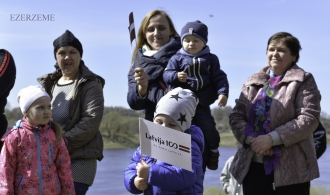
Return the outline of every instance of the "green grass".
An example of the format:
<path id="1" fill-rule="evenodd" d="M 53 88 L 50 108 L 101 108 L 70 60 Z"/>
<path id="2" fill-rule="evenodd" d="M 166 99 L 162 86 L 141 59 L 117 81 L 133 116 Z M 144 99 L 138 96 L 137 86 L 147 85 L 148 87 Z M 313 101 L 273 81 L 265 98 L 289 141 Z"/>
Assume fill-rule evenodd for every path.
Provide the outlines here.
<path id="1" fill-rule="evenodd" d="M 221 132 L 220 135 L 221 140 L 220 142 L 220 146 L 225 147 L 236 147 L 236 141 L 237 143 L 236 139 L 233 134 L 232 131 L 227 131 L 229 132 Z"/>
<path id="2" fill-rule="evenodd" d="M 330 194 L 330 188 L 324 187 L 325 186 L 316 185 L 315 186 L 311 186 L 310 193 L 310 195 L 323 195 Z M 222 189 L 215 187 L 206 187 L 203 194 L 206 195 L 226 195 L 224 191 Z"/>

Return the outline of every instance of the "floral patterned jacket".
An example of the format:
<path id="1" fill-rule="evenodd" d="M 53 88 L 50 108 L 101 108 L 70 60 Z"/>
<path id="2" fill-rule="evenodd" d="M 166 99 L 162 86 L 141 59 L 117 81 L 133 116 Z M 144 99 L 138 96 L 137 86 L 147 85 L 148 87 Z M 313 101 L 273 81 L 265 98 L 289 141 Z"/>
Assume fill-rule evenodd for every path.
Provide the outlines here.
<path id="1" fill-rule="evenodd" d="M 15 127 L 3 136 L 4 145 L 1 151 L 0 158 L 0 195 L 8 194 L 12 195 L 20 194 L 69 195 L 75 195 L 74 186 L 72 176 L 70 157 L 63 138 L 60 143 L 56 144 L 56 137 L 54 132 L 48 124 L 43 127 L 35 127 L 31 125 L 24 119 Z"/>

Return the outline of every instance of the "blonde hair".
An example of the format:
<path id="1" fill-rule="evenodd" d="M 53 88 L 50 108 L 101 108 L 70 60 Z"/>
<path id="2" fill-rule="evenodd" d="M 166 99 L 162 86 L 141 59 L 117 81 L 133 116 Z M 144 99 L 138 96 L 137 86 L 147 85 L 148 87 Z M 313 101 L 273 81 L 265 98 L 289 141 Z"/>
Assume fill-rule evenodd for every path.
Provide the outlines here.
<path id="1" fill-rule="evenodd" d="M 56 144 L 57 146 L 60 142 L 62 138 L 62 130 L 60 126 L 56 123 L 52 121 L 51 120 L 50 124 L 55 133 L 56 137 Z"/>
<path id="2" fill-rule="evenodd" d="M 167 20 L 169 24 L 170 30 L 172 33 L 173 34 L 169 36 L 172 37 L 179 37 L 179 35 L 176 30 L 172 21 L 168 14 L 164 11 L 160 10 L 152 10 L 154 11 L 150 11 L 143 19 L 139 28 L 136 42 L 136 46 L 133 52 L 132 59 L 132 65 L 133 65 L 137 55 L 138 51 L 138 49 L 142 47 L 143 45 L 147 43 L 146 37 L 146 33 L 147 27 L 151 18 L 157 15 L 161 15 L 165 17 Z"/>

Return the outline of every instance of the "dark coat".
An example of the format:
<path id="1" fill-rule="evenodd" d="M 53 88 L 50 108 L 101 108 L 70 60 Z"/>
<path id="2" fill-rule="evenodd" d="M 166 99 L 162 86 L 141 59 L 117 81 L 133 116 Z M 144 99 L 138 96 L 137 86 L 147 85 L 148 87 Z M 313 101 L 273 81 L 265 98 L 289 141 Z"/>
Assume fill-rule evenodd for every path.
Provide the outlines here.
<path id="1" fill-rule="evenodd" d="M 67 146 L 70 154 L 71 160 L 78 159 L 96 159 L 101 160 L 103 157 L 103 140 L 99 128 L 103 116 L 104 106 L 103 87 L 105 83 L 103 78 L 93 73 L 82 63 L 80 66 L 80 77 L 77 82 L 74 83 L 73 95 L 70 101 L 69 116 L 64 131 L 64 136 L 67 141 Z M 52 73 L 44 75 L 38 78 L 38 82 L 44 87 L 47 92 L 51 95 L 55 85 L 61 76 L 61 73 L 56 71 Z"/>
<path id="2" fill-rule="evenodd" d="M 14 60 L 11 54 L 7 51 L 3 49 L 0 49 L 0 138 L 4 135 L 7 129 L 8 122 L 6 116 L 4 115 L 5 107 L 7 103 L 7 97 L 9 96 L 10 92 L 13 87 L 15 83 L 16 75 L 16 68 Z M 1 149 L 3 144 L 4 143 L 0 141 L 0 151 Z"/>
<path id="3" fill-rule="evenodd" d="M 193 55 L 186 52 L 182 49 L 177 52 L 170 60 L 164 72 L 163 77 L 164 81 L 170 89 L 177 87 L 181 87 L 193 91 L 198 97 L 202 105 L 207 106 L 213 104 L 215 100 L 217 100 L 219 95 L 224 95 L 228 97 L 229 93 L 229 85 L 226 73 L 220 69 L 220 64 L 217 56 L 211 53 L 207 45 L 203 50 L 198 53 Z M 183 83 L 178 81 L 177 73 L 182 71 L 187 72 L 187 82 Z"/>
<path id="4" fill-rule="evenodd" d="M 156 107 L 157 102 L 165 95 L 164 89 L 159 82 L 161 82 L 165 85 L 163 81 L 162 76 L 164 70 L 167 64 L 169 59 L 181 48 L 180 38 L 172 39 L 151 57 L 143 55 L 141 47 L 139 48 L 136 59 L 128 74 L 128 86 L 127 101 L 131 109 L 136 110 L 145 110 L 145 120 L 153 121 L 154 112 Z M 147 92 L 146 97 L 142 98 L 139 95 L 137 91 L 137 84 L 134 78 L 134 70 L 138 67 L 143 68 L 146 72 L 148 76 L 148 88 Z"/>

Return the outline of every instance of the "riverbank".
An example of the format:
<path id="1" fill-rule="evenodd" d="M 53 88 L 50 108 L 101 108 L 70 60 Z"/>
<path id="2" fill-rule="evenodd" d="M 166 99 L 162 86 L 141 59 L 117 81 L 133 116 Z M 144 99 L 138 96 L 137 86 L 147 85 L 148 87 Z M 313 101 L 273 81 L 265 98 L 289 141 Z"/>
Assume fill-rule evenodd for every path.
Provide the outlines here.
<path id="1" fill-rule="evenodd" d="M 131 148 L 129 149 L 124 149 L 104 150 L 104 159 L 97 164 L 97 172 L 96 177 L 94 183 L 91 187 L 87 194 L 88 195 L 106 195 L 108 194 L 125 195 L 129 194 L 125 188 L 123 181 L 123 172 L 128 165 L 133 154 L 136 149 Z M 204 180 L 205 193 L 203 194 L 210 195 L 223 195 L 222 192 L 223 192 L 219 177 L 226 161 L 230 156 L 234 155 L 236 151 L 236 147 L 220 147 L 219 169 L 214 171 L 208 170 L 206 172 Z M 311 181 L 311 195 L 323 195 L 330 194 L 330 171 L 329 167 L 330 157 L 330 150 L 326 150 L 324 154 L 318 161 L 320 172 L 320 177 L 316 179 Z"/>
<path id="2" fill-rule="evenodd" d="M 220 143 L 220 147 L 236 147 L 236 139 L 230 130 L 227 132 L 221 132 L 220 135 L 221 139 Z M 106 139 L 104 139 L 104 149 L 120 149 L 129 148 L 131 148 L 126 146 L 126 145 L 119 141 L 117 142 L 109 141 Z M 137 147 L 139 142 L 139 138 L 137 135 L 136 137 L 132 139 L 136 140 L 136 147 Z M 330 134 L 327 134 L 327 143 L 329 146 L 330 142 Z"/>

